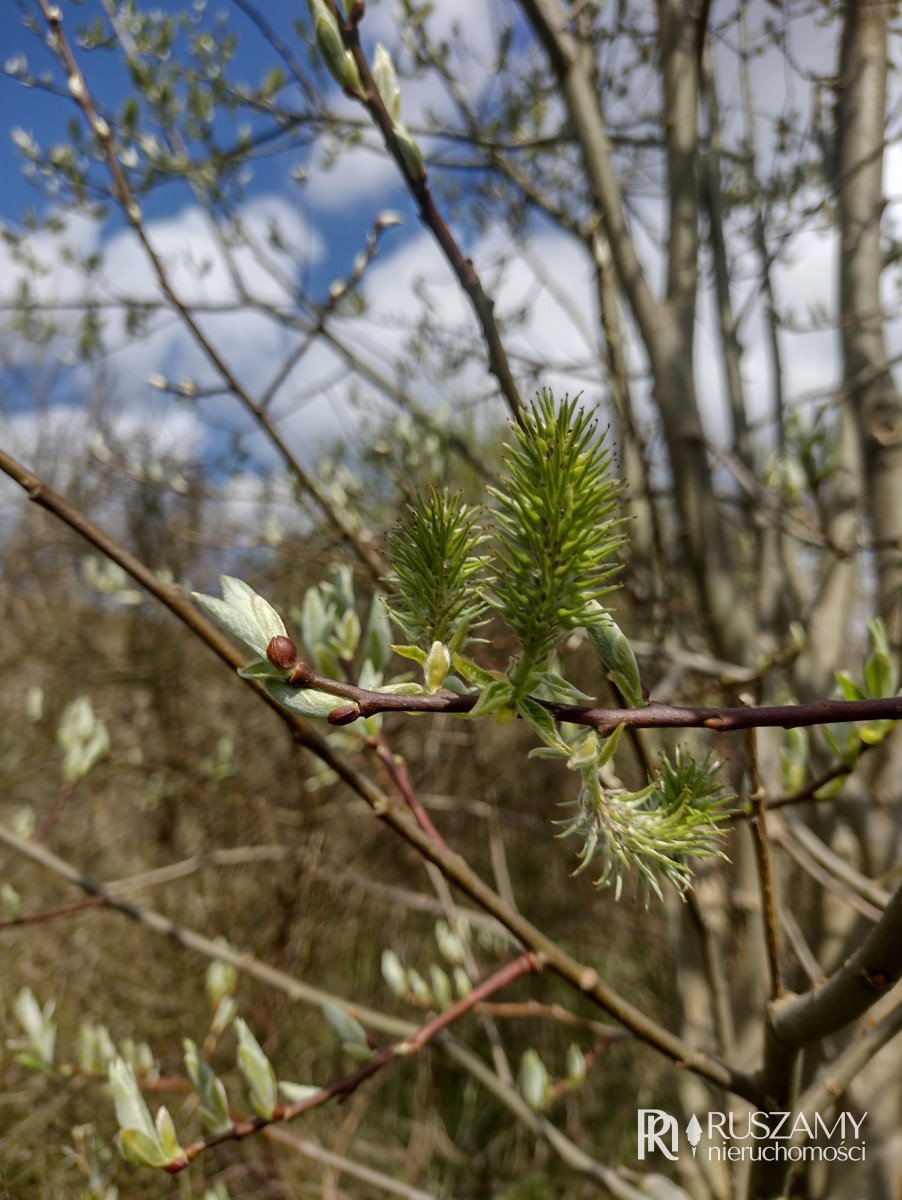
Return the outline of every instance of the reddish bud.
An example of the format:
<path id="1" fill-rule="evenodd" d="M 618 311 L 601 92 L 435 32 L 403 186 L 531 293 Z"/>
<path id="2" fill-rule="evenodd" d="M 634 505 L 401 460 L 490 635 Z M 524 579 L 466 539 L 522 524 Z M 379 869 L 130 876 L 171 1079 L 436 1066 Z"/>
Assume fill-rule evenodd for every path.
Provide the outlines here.
<path id="1" fill-rule="evenodd" d="M 357 704 L 351 703 L 334 708 L 327 716 L 328 723 L 334 726 L 340 726 L 352 723 L 358 719 L 361 715 L 360 709 Z"/>
<path id="2" fill-rule="evenodd" d="M 267 659 L 280 669 L 290 669 L 297 661 L 297 649 L 293 640 L 286 636 L 276 636 L 271 639 L 267 647 Z"/>

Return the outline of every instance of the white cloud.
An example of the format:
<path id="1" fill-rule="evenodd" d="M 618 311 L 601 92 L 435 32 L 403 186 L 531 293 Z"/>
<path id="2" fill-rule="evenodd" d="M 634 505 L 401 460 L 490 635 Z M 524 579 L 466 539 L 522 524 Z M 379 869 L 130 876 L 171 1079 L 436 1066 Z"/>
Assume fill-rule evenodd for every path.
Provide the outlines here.
<path id="1" fill-rule="evenodd" d="M 150 243 L 161 258 L 170 281 L 178 296 L 189 305 L 236 302 L 237 298 L 236 274 L 246 292 L 264 303 L 282 304 L 290 301 L 301 265 L 270 239 L 273 230 L 283 245 L 303 255 L 303 266 L 319 261 L 325 251 L 322 242 L 297 209 L 280 197 L 271 196 L 254 199 L 239 211 L 235 245 L 229 245 L 229 229 L 216 233 L 200 208 L 192 204 L 171 217 L 146 223 Z M 154 298 L 160 294 L 155 272 L 147 256 L 131 231 L 126 229 L 112 238 L 105 250 L 105 262 L 112 285 L 126 278 L 130 295 Z M 249 244 L 238 241 L 243 231 Z"/>
<path id="2" fill-rule="evenodd" d="M 99 425 L 97 415 L 80 406 L 56 405 L 40 413 L 33 409 L 0 416 L 0 443 L 9 454 L 34 471 L 51 486 L 64 493 L 95 470 L 104 471 L 113 445 L 118 470 L 131 475 L 159 464 L 169 473 L 176 472 L 201 455 L 205 440 L 205 429 L 195 413 L 177 407 L 170 401 L 159 398 L 143 410 L 108 407 Z M 0 477 L 8 495 L 13 495 L 16 487 L 4 475 Z M 98 434 L 102 423 L 106 436 Z"/>
<path id="3" fill-rule="evenodd" d="M 343 152 L 328 169 L 317 166 L 312 167 L 303 193 L 306 201 L 315 209 L 330 213 L 347 211 L 365 205 L 370 209 L 374 218 L 379 208 L 390 202 L 397 202 L 397 197 L 405 191 L 397 165 L 381 145 L 376 149 L 355 147 Z"/>
<path id="4" fill-rule="evenodd" d="M 147 233 L 179 298 L 189 305 L 199 307 L 196 320 L 234 376 L 254 396 L 267 385 L 297 337 L 265 314 L 241 309 L 235 275 L 246 293 L 265 305 L 293 307 L 303 271 L 324 254 L 322 240 L 295 208 L 282 198 L 270 196 L 254 200 L 243 207 L 238 216 L 248 242 L 225 249 L 197 206 L 190 206 L 171 217 L 146 223 Z M 22 279 L 28 274 L 35 298 L 49 307 L 71 305 L 88 298 L 106 305 L 111 300 L 158 302 L 161 294 L 154 269 L 131 230 L 121 230 L 102 243 L 96 225 L 81 218 L 68 218 L 62 235 L 41 232 L 30 237 L 28 246 L 38 271 L 32 272 L 14 260 L 6 246 L 0 246 L 0 297 L 12 304 Z M 205 388 L 221 379 L 183 322 L 160 312 L 151 318 L 148 331 L 137 338 L 127 334 L 124 314 L 114 307 L 102 308 L 108 368 L 115 378 L 123 412 L 158 411 L 163 401 L 146 386 L 151 373 L 176 381 L 186 376 Z M 222 397 L 206 401 L 205 414 L 214 430 L 248 426 L 248 418 L 231 397 Z M 65 336 L 50 347 L 50 355 L 72 360 L 65 388 L 68 397 L 90 387 L 90 369 L 77 361 Z M 87 278 L 77 256 L 93 253 L 102 256 L 97 275 Z M 77 330 L 78 313 L 61 308 L 56 314 L 63 329 Z M 31 350 L 10 343 L 13 359 L 24 365 Z M 225 307 L 225 311 L 203 312 L 204 306 Z M 64 253 L 63 246 L 75 248 L 76 258 Z M 279 241 L 273 245 L 271 234 L 277 227 Z"/>

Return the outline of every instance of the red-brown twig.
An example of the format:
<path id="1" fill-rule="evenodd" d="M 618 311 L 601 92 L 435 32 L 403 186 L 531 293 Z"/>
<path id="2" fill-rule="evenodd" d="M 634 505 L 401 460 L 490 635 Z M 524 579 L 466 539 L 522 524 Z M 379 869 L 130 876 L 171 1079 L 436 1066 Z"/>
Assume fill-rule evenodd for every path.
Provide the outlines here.
<path id="1" fill-rule="evenodd" d="M 543 956 L 527 952 L 520 955 L 409 1036 L 376 1051 L 368 1061 L 355 1071 L 303 1100 L 290 1105 L 276 1107 L 271 1118 L 257 1117 L 235 1122 L 228 1130 L 196 1141 L 184 1149 L 184 1157 L 166 1168 L 173 1174 L 180 1172 L 193 1160 L 212 1146 L 250 1136 L 272 1124 L 291 1120 L 335 1100 L 344 1101 L 363 1083 L 392 1061 L 416 1054 L 433 1038 L 476 1007 L 479 1002 L 501 990 L 524 975 L 541 971 L 545 964 Z"/>
<path id="2" fill-rule="evenodd" d="M 405 760 L 393 753 L 382 735 L 373 745 L 374 752 L 384 767 L 395 789 L 402 798 L 422 830 L 447 850 L 447 844 L 437 829 L 419 799 L 411 783 Z"/>
<path id="3" fill-rule="evenodd" d="M 675 706 L 651 702 L 641 708 L 612 708 L 597 706 L 583 706 L 538 700 L 557 720 L 592 727 L 603 735 L 610 735 L 620 724 L 633 729 L 658 728 L 699 728 L 722 732 L 768 727 L 795 728 L 838 722 L 902 719 L 902 696 L 849 701 L 828 699 L 802 704 L 730 707 Z M 321 675 L 306 663 L 297 663 L 287 681 L 294 686 L 313 688 L 331 693 L 352 703 L 336 706 L 336 713 L 329 716 L 333 724 L 344 724 L 382 712 L 420 712 L 466 714 L 475 707 L 479 694 L 462 695 L 442 689 L 434 694 L 415 696 L 397 695 L 367 690 Z"/>
<path id="4" fill-rule="evenodd" d="M 86 900 L 27 915 L 0 921 L 0 931 L 19 927 L 23 927 L 48 922 L 80 913 L 87 909 L 104 907 L 106 902 L 99 897 Z"/>

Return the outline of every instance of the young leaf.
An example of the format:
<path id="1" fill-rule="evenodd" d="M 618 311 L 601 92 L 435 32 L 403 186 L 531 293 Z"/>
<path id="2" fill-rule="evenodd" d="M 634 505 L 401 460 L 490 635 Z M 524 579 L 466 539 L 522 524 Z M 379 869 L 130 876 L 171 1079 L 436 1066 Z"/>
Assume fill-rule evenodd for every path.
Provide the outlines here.
<path id="1" fill-rule="evenodd" d="M 206 1130 L 213 1134 L 224 1132 L 231 1127 L 227 1095 L 223 1083 L 200 1054 L 196 1045 L 190 1038 L 183 1041 L 185 1068 L 198 1095 L 200 1116 Z"/>
<path id="2" fill-rule="evenodd" d="M 597 615 L 585 628 L 601 661 L 607 670 L 611 679 L 630 707 L 642 707 L 645 703 L 637 661 L 627 638 L 608 612 L 598 602 L 592 602 L 592 609 Z"/>
<path id="3" fill-rule="evenodd" d="M 522 1056 L 518 1078 L 519 1088 L 528 1105 L 535 1111 L 540 1111 L 544 1108 L 547 1101 L 551 1085 L 550 1076 L 536 1049 L 529 1048 Z"/>
<path id="4" fill-rule="evenodd" d="M 372 73 L 381 99 L 393 123 L 398 121 L 400 114 L 400 91 L 394 66 L 390 53 L 382 44 L 377 42 L 374 51 Z"/>
<path id="5" fill-rule="evenodd" d="M 280 679 L 264 678 L 262 681 L 267 691 L 271 695 L 283 706 L 306 717 L 326 717 L 337 707 L 346 702 L 344 699 L 333 694 L 306 688 L 298 688 L 292 687 Z"/>
<path id="6" fill-rule="evenodd" d="M 864 670 L 864 680 L 868 695 L 875 698 L 886 697 L 894 695 L 898 686 L 898 675 L 890 648 L 885 624 L 878 618 L 872 618 L 867 623 L 870 649 L 865 661 Z"/>
<path id="7" fill-rule="evenodd" d="M 56 1033 L 56 1025 L 52 1019 L 55 1008 L 55 1000 L 50 1000 L 41 1008 L 31 990 L 26 987 L 18 993 L 12 1009 L 16 1017 L 26 1034 L 28 1047 L 32 1050 L 42 1064 L 52 1064 L 54 1060 Z"/>
<path id="8" fill-rule="evenodd" d="M 381 595 L 373 595 L 363 639 L 363 656 L 370 661 L 376 671 L 384 671 L 388 664 L 390 644 L 392 639 L 391 630 Z"/>
<path id="9" fill-rule="evenodd" d="M 563 739 L 551 714 L 545 707 L 529 697 L 524 697 L 517 701 L 516 708 L 519 715 L 548 747 L 560 752 L 562 756 L 569 757 L 571 751 L 569 746 Z"/>
<path id="10" fill-rule="evenodd" d="M 506 708 L 510 708 L 513 698 L 513 686 L 507 679 L 494 681 L 481 692 L 475 705 L 466 716 L 471 719 L 476 719 L 484 716 L 493 715 Z"/>
<path id="11" fill-rule="evenodd" d="M 272 1065 L 247 1025 L 241 1018 L 236 1018 L 235 1025 L 239 1036 L 238 1057 L 238 1064 L 247 1085 L 251 1104 L 257 1115 L 266 1119 L 271 1119 L 278 1101 L 276 1077 Z"/>
<path id="12" fill-rule="evenodd" d="M 384 949 L 381 958 L 381 966 L 383 977 L 390 989 L 396 997 L 403 997 L 408 990 L 408 983 L 407 974 L 397 954 L 392 949 Z"/>
<path id="13" fill-rule="evenodd" d="M 351 53 L 345 49 L 336 19 L 324 0 L 308 0 L 308 6 L 313 23 L 317 44 L 327 70 L 340 85 L 350 91 L 362 93 L 362 83 L 357 66 Z"/>
<path id="14" fill-rule="evenodd" d="M 566 1075 L 568 1083 L 572 1086 L 577 1086 L 586 1078 L 586 1062 L 585 1057 L 577 1043 L 571 1043 L 566 1056 Z"/>
<path id="15" fill-rule="evenodd" d="M 139 1088 L 132 1068 L 118 1057 L 111 1062 L 109 1070 L 109 1080 L 114 1102 L 117 1120 L 120 1130 L 120 1147 L 125 1157 L 131 1157 L 126 1149 L 126 1143 L 146 1156 L 139 1161 L 146 1165 L 163 1166 L 167 1160 L 159 1141 L 158 1133 Z"/>
<path id="16" fill-rule="evenodd" d="M 451 1004 L 453 1000 L 452 986 L 450 980 L 445 972 L 438 964 L 432 963 L 429 967 L 430 984 L 436 1007 L 441 1010 L 447 1009 Z"/>
<path id="17" fill-rule="evenodd" d="M 428 653 L 424 665 L 424 678 L 428 692 L 432 695 L 442 687 L 451 667 L 451 656 L 447 646 L 439 641 L 434 641 Z"/>
<path id="18" fill-rule="evenodd" d="M 279 1089 L 291 1104 L 302 1103 L 318 1095 L 323 1090 L 315 1085 L 305 1085 L 279 1079 L 278 1084 Z"/>
<path id="19" fill-rule="evenodd" d="M 223 629 L 253 651 L 260 658 L 265 659 L 269 643 L 273 637 L 288 636 L 282 619 L 267 601 L 258 595 L 244 581 L 228 576 L 221 576 L 222 599 L 198 593 L 191 593 L 195 603 Z"/>
<path id="20" fill-rule="evenodd" d="M 370 1053 L 369 1044 L 364 1027 L 344 1009 L 327 1001 L 321 1007 L 321 1011 L 328 1022 L 343 1044 L 355 1046 Z"/>

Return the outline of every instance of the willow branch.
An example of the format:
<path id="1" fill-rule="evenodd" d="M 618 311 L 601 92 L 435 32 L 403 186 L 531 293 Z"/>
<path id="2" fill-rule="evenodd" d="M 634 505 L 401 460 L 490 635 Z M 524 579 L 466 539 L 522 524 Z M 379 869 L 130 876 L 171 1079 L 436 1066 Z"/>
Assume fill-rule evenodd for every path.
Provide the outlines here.
<path id="1" fill-rule="evenodd" d="M 374 548 L 357 535 L 313 477 L 304 467 L 234 373 L 198 322 L 191 308 L 176 291 L 144 225 L 142 211 L 133 193 L 125 172 L 116 155 L 110 126 L 99 113 L 92 99 L 85 80 L 62 29 L 62 13 L 60 7 L 45 0 L 37 0 L 67 75 L 70 95 L 84 115 L 100 147 L 112 181 L 113 193 L 141 245 L 155 275 L 160 289 L 230 392 L 239 400 L 264 430 L 303 490 L 311 496 L 329 521 L 352 547 L 377 580 L 385 574 L 385 565 Z"/>
<path id="2" fill-rule="evenodd" d="M 344 43 L 353 56 L 363 84 L 363 93 L 349 92 L 351 96 L 363 104 L 382 135 L 386 148 L 396 162 L 406 187 L 417 207 L 421 220 L 433 235 L 472 306 L 480 326 L 487 350 L 490 370 L 497 380 L 512 415 L 518 422 L 522 421 L 524 406 L 510 366 L 494 313 L 494 301 L 487 295 L 472 260 L 465 255 L 438 209 L 424 170 L 417 174 L 412 171 L 399 142 L 394 123 L 383 102 L 360 43 L 356 18 L 346 21 L 340 7 L 332 3 L 332 11 L 339 25 Z"/>
<path id="3" fill-rule="evenodd" d="M 607 737 L 621 724 L 628 729 L 666 728 L 698 728 L 724 732 L 769 727 L 792 728 L 839 722 L 902 719 L 902 696 L 852 701 L 828 699 L 802 704 L 730 707 L 674 706 L 652 702 L 641 708 L 616 708 L 574 705 L 536 699 L 539 703 L 559 721 L 591 727 Z M 443 689 L 432 694 L 416 696 L 398 695 L 369 690 L 322 675 L 303 661 L 293 667 L 288 681 L 292 686 L 326 691 L 351 703 L 336 706 L 328 721 L 335 725 L 343 725 L 383 712 L 467 714 L 474 708 L 478 699 L 477 693 L 463 695 Z"/>
<path id="4" fill-rule="evenodd" d="M 365 1184 L 405 1200 L 439 1200 L 435 1193 L 427 1192 L 386 1175 L 376 1169 L 328 1150 L 309 1138 L 299 1138 L 279 1126 L 271 1126 L 263 1132 L 268 1140 L 279 1143 L 298 1154 L 328 1166 L 336 1168 L 342 1173 Z"/>
<path id="5" fill-rule="evenodd" d="M 355 769 L 308 721 L 284 709 L 252 680 L 244 680 L 282 719 L 297 742 L 319 756 L 350 788 L 368 804 L 373 813 L 484 910 L 493 916 L 528 949 L 544 956 L 549 968 L 635 1034 L 677 1065 L 754 1102 L 759 1092 L 753 1077 L 688 1044 L 639 1009 L 602 981 L 596 970 L 574 958 L 507 903 L 477 875 L 461 856 L 435 843 L 396 802 L 363 773 Z M 0 449 L 0 468 L 24 488 L 30 498 L 65 522 L 119 566 L 174 613 L 233 670 L 244 665 L 244 658 L 221 632 L 194 607 L 177 586 L 165 584 L 137 558 L 106 535 L 63 498 L 5 452 Z"/>
<path id="6" fill-rule="evenodd" d="M 810 1117 L 816 1112 L 823 1112 L 836 1102 L 855 1077 L 875 1056 L 879 1051 L 902 1031 L 902 1003 L 899 1003 L 879 1021 L 858 1036 L 834 1061 L 826 1067 L 822 1076 L 809 1086 L 797 1102 L 797 1112 Z"/>
<path id="7" fill-rule="evenodd" d="M 836 1032 L 863 1014 L 880 999 L 889 993 L 902 976 L 902 886 L 892 897 L 880 919 L 854 953 L 822 984 L 801 995 L 789 996 L 777 1001 L 772 1009 L 771 1022 L 775 1036 L 787 1047 L 800 1047 Z"/>
<path id="8" fill-rule="evenodd" d="M 277 1106 L 270 1118 L 257 1117 L 235 1122 L 227 1130 L 198 1140 L 184 1148 L 184 1156 L 166 1169 L 172 1174 L 177 1174 L 208 1149 L 226 1142 L 242 1140 L 259 1132 L 270 1125 L 287 1122 L 336 1100 L 343 1102 L 366 1081 L 396 1059 L 409 1057 L 423 1049 L 430 1041 L 467 1013 L 480 1001 L 501 990 L 525 974 L 540 972 L 544 964 L 534 955 L 525 953 L 499 970 L 472 991 L 406 1037 L 375 1051 L 372 1057 L 355 1071 L 302 1100 L 286 1106 Z"/>
<path id="9" fill-rule="evenodd" d="M 749 729 L 748 736 L 749 778 L 751 799 L 754 811 L 752 827 L 758 869 L 770 985 L 771 999 L 780 996 L 784 990 L 780 957 L 779 927 L 771 852 L 766 822 L 766 795 L 761 778 L 755 729 Z"/>
<path id="10" fill-rule="evenodd" d="M 0 825 L 0 842 L 94 897 L 101 904 L 128 917 L 192 951 L 210 959 L 225 961 L 294 1001 L 320 1007 L 325 1003 L 338 1005 L 369 1029 L 393 1038 L 406 1038 L 417 1031 L 415 1025 L 317 988 L 219 940 L 214 940 L 176 923 L 147 907 L 125 900 L 114 891 L 120 884 L 101 884 L 48 850 L 20 838 Z M 608 1186 L 613 1195 L 629 1200 L 641 1200 L 641 1196 L 622 1181 L 616 1173 L 594 1159 L 573 1142 L 549 1120 L 531 1109 L 516 1089 L 504 1083 L 482 1059 L 447 1033 L 441 1033 L 435 1041 L 446 1057 L 471 1076 L 500 1102 L 530 1132 L 547 1141 L 567 1166 Z"/>

